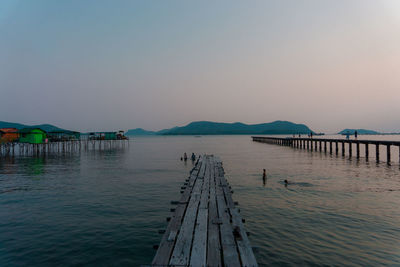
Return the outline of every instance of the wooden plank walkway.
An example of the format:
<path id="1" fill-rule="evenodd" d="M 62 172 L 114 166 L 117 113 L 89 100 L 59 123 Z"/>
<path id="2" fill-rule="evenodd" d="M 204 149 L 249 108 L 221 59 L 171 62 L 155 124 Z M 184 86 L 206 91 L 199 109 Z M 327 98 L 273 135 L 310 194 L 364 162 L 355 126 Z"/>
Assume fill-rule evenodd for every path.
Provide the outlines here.
<path id="1" fill-rule="evenodd" d="M 230 187 L 225 178 L 221 160 L 213 155 L 204 155 L 197 162 L 185 184 L 184 190 L 168 226 L 163 236 L 151 266 L 245 266 L 249 267 L 258 266 L 251 247 L 238 209 L 233 201 Z"/>

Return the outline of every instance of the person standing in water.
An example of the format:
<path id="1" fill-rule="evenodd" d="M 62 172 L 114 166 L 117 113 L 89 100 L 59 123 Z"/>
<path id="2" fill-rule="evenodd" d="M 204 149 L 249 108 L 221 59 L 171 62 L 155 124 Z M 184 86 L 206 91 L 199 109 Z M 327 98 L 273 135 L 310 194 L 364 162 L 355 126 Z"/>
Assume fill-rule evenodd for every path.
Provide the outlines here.
<path id="1" fill-rule="evenodd" d="M 195 161 L 196 157 L 194 153 L 192 153 L 191 158 L 192 161 Z"/>
<path id="2" fill-rule="evenodd" d="M 186 162 L 188 158 L 186 152 L 184 154 L 184 161 Z"/>
<path id="3" fill-rule="evenodd" d="M 265 187 L 266 181 L 266 169 L 263 169 L 263 184 Z"/>

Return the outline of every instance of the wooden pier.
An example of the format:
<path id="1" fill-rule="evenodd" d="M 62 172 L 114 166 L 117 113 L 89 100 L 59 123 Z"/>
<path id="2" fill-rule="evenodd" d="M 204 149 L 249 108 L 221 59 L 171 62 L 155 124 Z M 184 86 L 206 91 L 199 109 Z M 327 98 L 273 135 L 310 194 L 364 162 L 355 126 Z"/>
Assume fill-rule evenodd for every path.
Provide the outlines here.
<path id="1" fill-rule="evenodd" d="M 391 147 L 396 146 L 398 147 L 399 159 L 400 162 L 400 141 L 390 141 L 368 140 L 364 140 L 332 139 L 310 138 L 294 138 L 289 137 L 285 138 L 281 137 L 261 137 L 253 136 L 252 139 L 256 142 L 274 144 L 313 151 L 318 151 L 333 154 L 334 152 L 337 156 L 339 153 L 339 146 L 341 151 L 341 155 L 344 156 L 346 155 L 346 145 L 347 147 L 347 153 L 349 157 L 353 157 L 353 147 L 356 151 L 356 158 L 359 159 L 361 155 L 360 144 L 365 146 L 364 152 L 366 161 L 369 159 L 369 145 L 375 146 L 375 156 L 376 162 L 380 162 L 380 147 L 386 147 L 386 161 L 389 166 L 391 162 Z M 329 150 L 327 145 L 329 144 Z M 332 149 L 334 144 L 334 150 Z"/>
<path id="2" fill-rule="evenodd" d="M 0 143 L 0 157 L 27 156 L 39 156 L 48 154 L 67 153 L 73 153 L 82 151 L 97 150 L 104 150 L 124 147 L 129 144 L 129 140 L 87 140 L 78 140 L 60 141 L 44 143 L 36 144 L 14 142 L 4 143 Z"/>
<path id="3" fill-rule="evenodd" d="M 218 158 L 211 155 L 205 155 L 199 159 L 182 188 L 180 201 L 170 202 L 177 205 L 173 215 L 163 236 L 151 266 L 258 266 L 243 225 L 244 221 L 241 217 L 235 203 L 232 199 L 232 191 L 224 176 L 223 164 Z"/>

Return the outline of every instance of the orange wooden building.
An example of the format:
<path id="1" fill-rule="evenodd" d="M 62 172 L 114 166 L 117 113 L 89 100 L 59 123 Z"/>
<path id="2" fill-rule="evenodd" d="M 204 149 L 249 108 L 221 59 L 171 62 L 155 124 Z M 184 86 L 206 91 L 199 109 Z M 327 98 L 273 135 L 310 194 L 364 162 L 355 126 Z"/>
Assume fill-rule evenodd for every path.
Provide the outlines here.
<path id="1" fill-rule="evenodd" d="M 0 143 L 3 143 L 14 142 L 18 141 L 19 136 L 18 129 L 14 128 L 1 128 L 0 131 Z"/>

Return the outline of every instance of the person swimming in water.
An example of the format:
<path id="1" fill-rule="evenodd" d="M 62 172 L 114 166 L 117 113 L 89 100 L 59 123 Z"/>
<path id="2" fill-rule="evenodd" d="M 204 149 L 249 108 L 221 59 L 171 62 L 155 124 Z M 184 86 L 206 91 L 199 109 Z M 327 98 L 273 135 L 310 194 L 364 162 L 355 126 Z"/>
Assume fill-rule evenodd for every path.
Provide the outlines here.
<path id="1" fill-rule="evenodd" d="M 287 179 L 284 180 L 285 186 L 286 188 L 289 183 Z"/>

